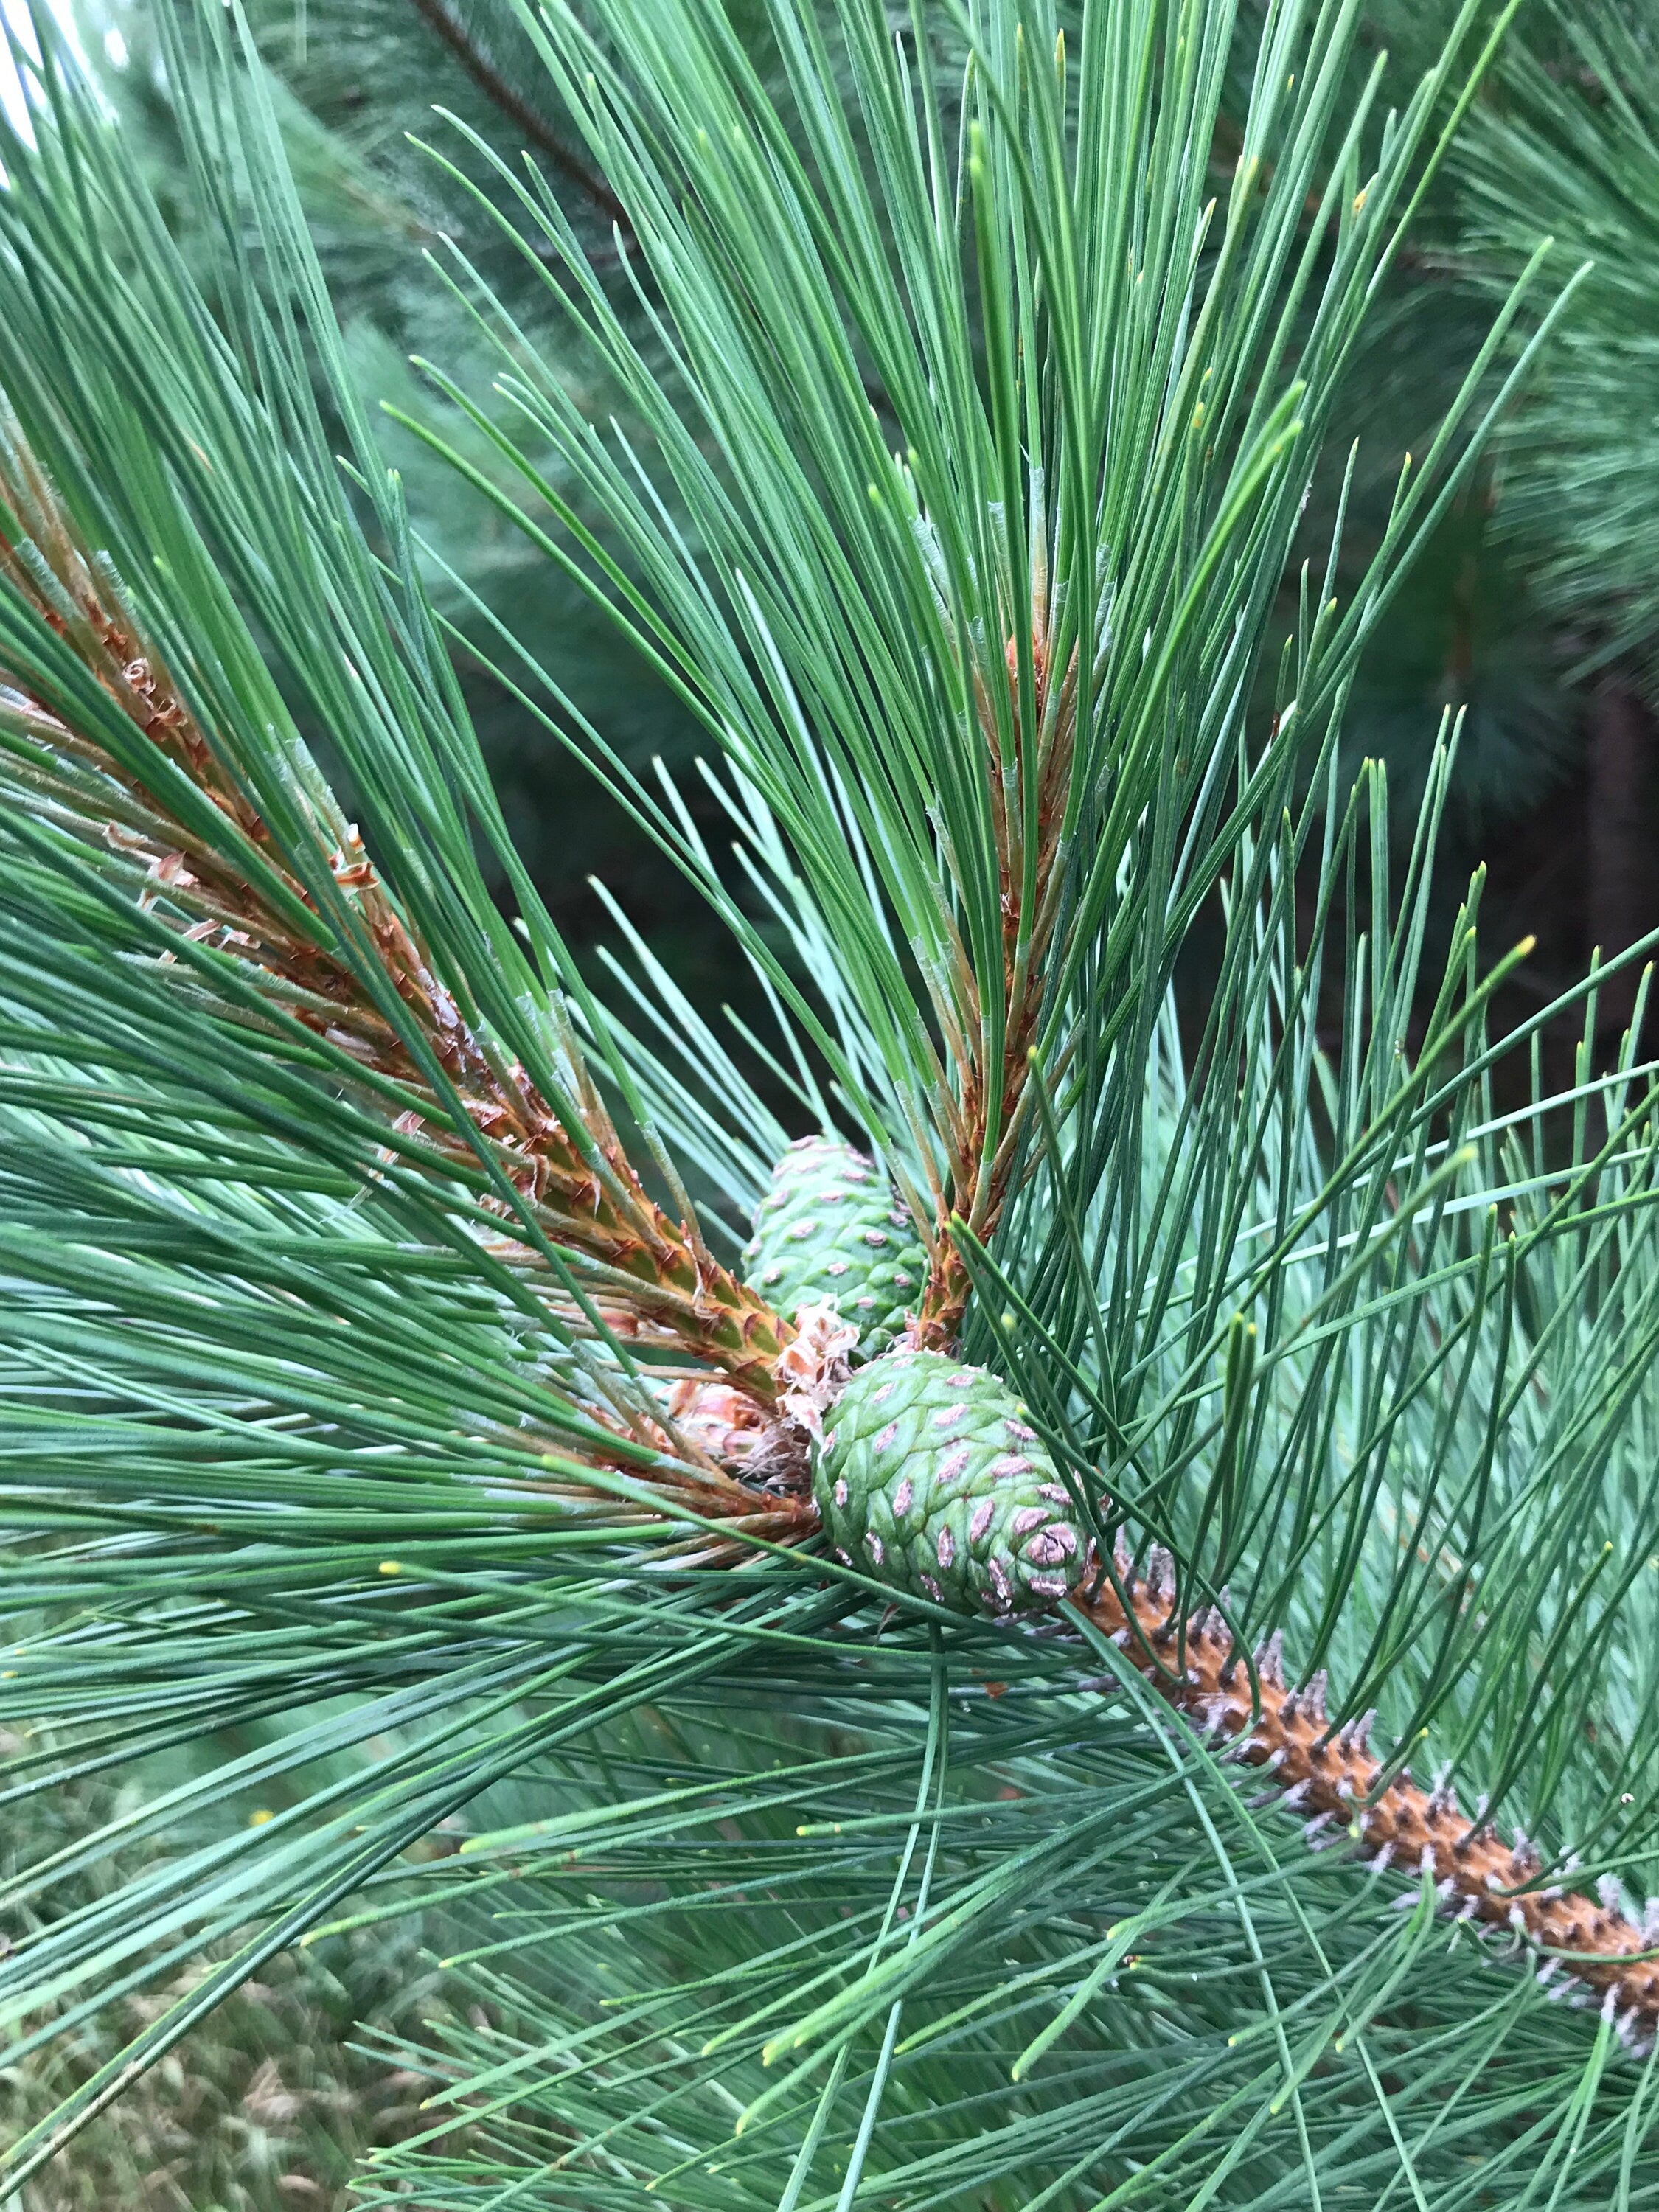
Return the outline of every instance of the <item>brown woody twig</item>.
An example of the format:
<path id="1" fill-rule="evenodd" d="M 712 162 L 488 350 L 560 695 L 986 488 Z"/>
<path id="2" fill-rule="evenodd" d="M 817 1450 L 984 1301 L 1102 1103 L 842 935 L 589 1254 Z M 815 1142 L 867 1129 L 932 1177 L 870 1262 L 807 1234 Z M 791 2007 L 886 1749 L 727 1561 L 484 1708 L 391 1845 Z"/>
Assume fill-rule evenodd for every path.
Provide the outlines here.
<path id="1" fill-rule="evenodd" d="M 601 1310 L 610 1308 L 631 1335 L 646 1330 L 722 1374 L 766 1406 L 777 1395 L 773 1370 L 794 1333 L 762 1299 L 713 1259 L 694 1221 L 674 1221 L 644 1188 L 594 1088 L 577 1066 L 574 1097 L 560 1114 L 519 1066 L 492 1048 L 468 1024 L 368 856 L 356 832 L 325 799 L 313 799 L 315 831 L 337 888 L 351 899 L 360 933 L 463 1106 L 461 1126 L 404 1036 L 387 1018 L 326 927 L 310 935 L 293 918 L 316 902 L 275 850 L 269 830 L 112 586 L 83 550 L 46 480 L 14 438 L 0 439 L 0 490 L 58 586 L 53 593 L 0 529 L 0 571 L 62 637 L 158 752 L 173 761 L 227 819 L 223 847 L 191 832 L 151 789 L 139 787 L 94 740 L 72 730 L 19 679 L 7 677 L 12 719 L 23 721 L 44 757 L 32 778 L 53 820 L 91 845 L 114 849 L 143 880 L 139 896 L 189 938 L 213 942 L 281 984 L 283 1006 L 368 1071 L 394 1081 L 419 1102 L 388 1133 L 421 1137 L 459 1167 L 475 1168 L 479 1139 L 550 1239 L 593 1265 Z M 277 907 L 236 859 L 250 845 L 283 885 L 289 908 Z M 535 1265 L 532 1249 L 519 1245 L 514 1257 Z M 586 1144 L 569 1127 L 574 1103 Z"/>
<path id="2" fill-rule="evenodd" d="M 416 11 L 445 42 L 487 97 L 507 116 L 527 140 L 541 149 L 566 179 L 576 185 L 631 243 L 635 234 L 625 210 L 609 185 L 558 137 L 535 108 L 516 90 L 477 46 L 468 31 L 442 0 L 411 0 Z"/>
<path id="3" fill-rule="evenodd" d="M 1659 1959 L 1640 1955 L 1659 1947 L 1659 1937 L 1630 1920 L 1613 1899 L 1600 1904 L 1553 1885 L 1531 1887 L 1542 1869 L 1536 1847 L 1518 1832 L 1506 1844 L 1481 1814 L 1470 1819 L 1443 1785 L 1426 1792 L 1404 1775 L 1383 1781 L 1384 1767 L 1368 1745 L 1371 1713 L 1334 1729 L 1327 1719 L 1324 1676 L 1287 1689 L 1277 1635 L 1254 1656 L 1261 1702 L 1257 1709 L 1239 1649 L 1218 1612 L 1202 1611 L 1182 1624 L 1173 1613 L 1174 1563 L 1156 1547 L 1139 1581 L 1121 1541 L 1114 1564 L 1122 1597 L 1109 1579 L 1075 1589 L 1067 1604 L 1107 1638 L 1176 1708 L 1243 1762 L 1271 1775 L 1270 1799 L 1304 1819 L 1309 1842 L 1316 1847 L 1346 1838 L 1372 1865 L 1430 1878 L 1442 1911 L 1457 1919 L 1507 1929 L 1542 1956 L 1539 1978 L 1559 1994 L 1601 2002 L 1625 2040 L 1651 2037 L 1659 2027 Z"/>

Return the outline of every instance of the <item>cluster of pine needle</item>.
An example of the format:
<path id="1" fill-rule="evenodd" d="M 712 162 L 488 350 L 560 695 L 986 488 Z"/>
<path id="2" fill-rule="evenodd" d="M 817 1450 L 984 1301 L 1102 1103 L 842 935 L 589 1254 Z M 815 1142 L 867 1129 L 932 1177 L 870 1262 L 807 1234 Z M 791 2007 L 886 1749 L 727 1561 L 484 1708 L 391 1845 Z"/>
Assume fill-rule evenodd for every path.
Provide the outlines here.
<path id="1" fill-rule="evenodd" d="M 538 652 L 446 565 L 362 405 L 246 16 L 184 0 L 149 11 L 183 153 L 185 216 L 166 220 L 70 39 L 40 12 L 0 163 L 0 1520 L 7 1564 L 5 1813 L 127 1778 L 103 1814 L 5 1869 L 0 2021 L 24 2106 L 4 2178 L 31 2191 L 175 2069 L 208 2020 L 328 1945 L 380 1964 L 436 1933 L 433 2012 L 392 2004 L 345 2080 L 362 2204 L 813 2208 L 1645 2204 L 1659 2195 L 1649 2104 L 1659 2023 L 1659 1094 L 1636 1016 L 1609 1066 L 1595 1057 L 1598 999 L 1638 945 L 1506 1034 L 1492 1010 L 1522 951 L 1482 947 L 1478 874 L 1439 945 L 1431 892 L 1456 731 L 1444 729 L 1400 867 L 1383 772 L 1339 778 L 1343 711 L 1399 586 L 1573 300 L 1541 247 L 1498 307 L 1427 452 L 1404 463 L 1363 572 L 1340 589 L 1350 456 L 1323 543 L 1308 538 L 1327 433 L 1388 269 L 1509 25 L 1470 0 L 1400 102 L 1340 4 L 1135 0 L 1063 21 L 1047 0 L 904 11 L 772 0 L 766 72 L 710 0 L 517 8 L 518 33 L 614 207 L 608 258 L 588 252 L 545 167 L 444 118 L 430 157 L 544 289 L 550 340 L 519 322 L 484 257 L 432 256 L 494 364 L 487 391 L 438 362 L 400 425 L 596 610 L 702 732 L 725 851 L 672 775 L 639 774 Z M 455 668 L 467 647 L 708 902 L 764 1022 L 695 1007 L 624 915 L 602 985 L 570 951 L 509 834 Z M 1582 1020 L 1576 1080 L 1546 1094 L 1540 1037 Z M 374 2065 L 422 2100 L 377 2116 Z"/>

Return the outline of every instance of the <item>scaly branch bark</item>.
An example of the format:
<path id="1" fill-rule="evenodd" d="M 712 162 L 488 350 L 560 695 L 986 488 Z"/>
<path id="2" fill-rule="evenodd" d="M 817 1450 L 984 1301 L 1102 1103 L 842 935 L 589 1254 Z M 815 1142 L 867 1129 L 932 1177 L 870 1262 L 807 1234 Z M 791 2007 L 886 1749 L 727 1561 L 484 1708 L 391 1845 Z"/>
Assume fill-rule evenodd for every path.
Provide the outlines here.
<path id="1" fill-rule="evenodd" d="M 1009 1190 L 1042 999 L 1044 969 L 1059 909 L 1059 836 L 1074 744 L 1077 706 L 1076 647 L 1056 691 L 1050 696 L 1049 635 L 1046 597 L 1040 582 L 1033 596 L 1037 845 L 1030 930 L 1023 933 L 1026 870 L 1023 829 L 1018 810 L 1022 755 L 1028 741 L 1020 726 L 1017 647 L 1012 638 L 1006 647 L 1006 674 L 1013 704 L 1014 758 L 1006 764 L 994 710 L 985 681 L 975 672 L 977 715 L 986 744 L 999 878 L 1002 946 L 1002 1042 L 997 1081 L 969 1048 L 961 1061 L 959 1093 L 949 1140 L 949 1174 L 935 1225 L 933 1256 L 916 1321 L 915 1340 L 925 1349 L 945 1351 L 959 1332 L 970 1288 L 969 1273 L 950 1233 L 951 1217 L 957 1212 L 982 1243 L 993 1232 Z M 979 994 L 969 978 L 969 1027 L 984 1035 Z"/>
<path id="2" fill-rule="evenodd" d="M 1114 1563 L 1125 1599 L 1109 1583 L 1079 1585 L 1068 1601 L 1179 1711 L 1243 1761 L 1267 1773 L 1279 1804 L 1304 1819 L 1309 1843 L 1316 1847 L 1348 1838 L 1369 1863 L 1431 1878 L 1443 1911 L 1458 1919 L 1507 1929 L 1540 1954 L 1539 1980 L 1581 2002 L 1600 2001 L 1625 2041 L 1638 2044 L 1659 2031 L 1659 1959 L 1638 1955 L 1659 1947 L 1659 1929 L 1636 1925 L 1613 1899 L 1597 1904 L 1553 1884 L 1531 1888 L 1542 1867 L 1536 1847 L 1517 1832 L 1505 1844 L 1482 1814 L 1464 1815 L 1449 1788 L 1425 1791 L 1405 1776 L 1378 1787 L 1383 1765 L 1369 1747 L 1370 1713 L 1335 1729 L 1327 1721 L 1324 1678 L 1319 1674 L 1300 1690 L 1287 1689 L 1277 1636 L 1255 1656 L 1262 1705 L 1255 1712 L 1243 1656 L 1218 1613 L 1199 1612 L 1182 1625 L 1171 1611 L 1173 1564 L 1157 1550 L 1138 1583 L 1121 1547 Z"/>
<path id="3" fill-rule="evenodd" d="M 422 1102 L 393 1126 L 423 1137 L 462 1166 L 476 1162 L 471 1143 L 325 927 L 310 937 L 292 919 L 315 903 L 276 850 L 269 828 L 199 726 L 134 616 L 83 548 L 46 479 L 14 441 L 0 441 L 0 492 L 27 532 L 33 556 L 0 534 L 0 572 L 74 651 L 158 753 L 173 760 L 273 871 L 292 902 L 284 912 L 235 866 L 234 837 L 224 852 L 190 830 L 92 739 L 70 728 L 16 677 L 0 672 L 0 711 L 30 748 L 21 769 L 45 816 L 93 848 L 113 848 L 142 879 L 141 899 L 188 938 L 212 942 L 282 984 L 284 1010 Z M 793 1330 L 710 1255 L 695 1222 L 673 1220 L 647 1194 L 592 1085 L 575 1065 L 573 1102 L 589 1143 L 585 1146 L 525 1072 L 470 1026 L 368 858 L 354 827 L 321 801 L 313 803 L 319 845 L 340 889 L 349 895 L 384 973 L 463 1103 L 465 1114 L 551 1241 L 596 1265 L 599 1300 L 635 1332 L 644 1324 L 769 1406 L 776 1396 L 775 1367 Z"/>

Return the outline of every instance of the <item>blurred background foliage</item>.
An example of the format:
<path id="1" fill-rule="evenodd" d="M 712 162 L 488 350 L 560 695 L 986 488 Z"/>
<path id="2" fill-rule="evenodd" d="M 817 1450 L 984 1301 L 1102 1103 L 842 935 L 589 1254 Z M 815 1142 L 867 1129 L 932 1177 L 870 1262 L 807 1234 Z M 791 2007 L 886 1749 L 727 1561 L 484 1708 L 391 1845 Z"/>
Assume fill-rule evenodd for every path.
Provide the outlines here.
<path id="1" fill-rule="evenodd" d="M 1649 0 L 1529 0 L 1377 306 L 1341 427 L 1361 444 L 1350 518 L 1351 557 L 1364 561 L 1401 464 L 1443 412 L 1501 296 L 1546 235 L 1554 237 L 1557 280 L 1593 260 L 1565 325 L 1473 483 L 1406 583 L 1361 675 L 1346 724 L 1348 755 L 1382 757 L 1401 797 L 1415 799 L 1445 712 L 1464 714 L 1443 880 L 1452 903 L 1470 866 L 1487 868 L 1486 947 L 1535 938 L 1500 1014 L 1521 1017 L 1552 998 L 1598 945 L 1612 951 L 1659 922 L 1659 13 Z M 544 351 L 557 344 L 541 280 L 422 142 L 458 159 L 459 143 L 434 107 L 543 167 L 580 235 L 627 297 L 627 239 L 605 180 L 581 159 L 505 0 L 247 0 L 283 109 L 289 148 L 365 394 L 433 417 L 443 411 L 410 356 L 441 362 L 474 392 L 489 386 L 487 350 L 444 270 L 452 238 L 515 308 Z M 240 1995 L 24 2197 L 23 2212 L 115 2204 L 193 2208 L 343 2207 L 352 2160 L 408 2130 L 422 2091 L 395 2055 L 427 2037 L 449 2002 L 414 1927 L 324 1944 Z M 681 986 L 705 1008 L 733 993 L 724 933 L 629 820 L 564 757 L 556 738 L 489 668 L 489 629 L 468 596 L 533 641 L 573 702 L 634 766 L 659 756 L 682 771 L 696 749 L 687 717 L 573 590 L 420 444 L 387 422 L 386 455 L 405 473 L 470 700 L 518 844 L 567 937 L 591 947 L 611 927 L 587 878 L 601 877 Z M 177 152 L 166 83 L 148 27 L 161 0 L 78 0 L 76 32 L 165 208 Z M 1361 58 L 1387 52 L 1390 81 L 1403 92 L 1437 51 L 1450 0 L 1387 0 L 1365 8 Z M 29 1820 L 95 1824 L 111 1816 L 94 1778 L 77 1799 L 21 1810 L 3 1849 L 34 1856 Z M 0 2127 L 22 2126 L 63 2085 L 25 2073 L 0 2084 Z M 1621 986 L 1601 1006 L 1596 1043 L 1605 1054 L 1631 1016 L 1632 990 Z M 444 428 L 485 473 L 496 465 L 486 443 L 452 415 Z M 605 410 L 592 364 L 565 356 L 585 410 Z M 765 61 L 761 0 L 735 0 L 744 40 Z M 1330 525 L 1316 497 L 1306 521 L 1311 548 Z M 1219 187 L 1236 151 L 1219 137 L 1212 157 Z M 639 331 L 649 336 L 648 300 L 634 300 Z"/>
<path id="2" fill-rule="evenodd" d="M 431 2083 L 391 2051 L 394 2037 L 420 2044 L 486 2026 L 475 2001 L 454 2018 L 418 1918 L 338 1936 L 276 1958 L 88 2128 L 72 2150 L 8 2202 L 8 2212 L 346 2212 L 350 2179 L 363 2160 L 430 2125 L 419 2106 Z M 0 2072 L 0 2141 L 12 2142 L 202 1976 L 208 1962 L 81 2027 L 51 2051 Z M 116 1781 L 95 1772 L 9 1808 L 0 1842 L 0 1879 L 137 1809 L 147 1790 L 131 1771 Z M 160 1861 L 163 1847 L 153 1843 L 104 1862 L 98 1880 L 105 1891 Z M 453 1842 L 438 1836 L 421 1846 L 420 1858 L 437 1857 Z M 16 1755 L 26 1747 L 0 1730 L 0 1753 Z"/>

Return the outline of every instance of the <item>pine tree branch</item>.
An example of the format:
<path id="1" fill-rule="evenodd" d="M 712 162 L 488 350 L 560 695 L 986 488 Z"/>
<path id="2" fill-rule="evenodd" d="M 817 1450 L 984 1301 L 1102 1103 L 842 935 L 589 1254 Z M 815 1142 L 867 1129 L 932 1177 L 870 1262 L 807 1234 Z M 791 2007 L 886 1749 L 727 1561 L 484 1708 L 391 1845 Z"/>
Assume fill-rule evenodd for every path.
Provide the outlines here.
<path id="1" fill-rule="evenodd" d="M 775 1364 L 793 1332 L 710 1254 L 694 1221 L 673 1221 L 645 1189 L 593 1085 L 573 1056 L 573 1097 L 563 1112 L 473 1030 L 418 943 L 363 847 L 319 781 L 307 795 L 319 851 L 356 919 L 359 957 L 374 960 L 471 1122 L 459 1127 L 428 1070 L 325 922 L 314 896 L 282 860 L 269 827 L 209 739 L 112 578 L 82 544 L 49 483 L 15 438 L 0 441 L 0 496 L 17 520 L 15 538 L 0 509 L 0 574 L 76 656 L 159 755 L 181 770 L 226 825 L 223 837 L 191 827 L 93 738 L 76 731 L 20 676 L 0 670 L 0 713 L 31 750 L 30 780 L 51 819 L 95 849 L 116 852 L 138 880 L 137 899 L 192 940 L 212 942 L 282 986 L 284 1010 L 365 1069 L 420 1100 L 392 1124 L 395 1133 L 423 1139 L 461 1170 L 476 1168 L 481 1144 L 551 1237 L 601 1268 L 600 1297 L 635 1334 L 642 1321 L 768 1405 L 776 1395 Z M 507 1200 L 486 1197 L 485 1208 L 508 1217 Z M 514 1256 L 535 1264 L 534 1251 L 519 1244 Z"/>
<path id="2" fill-rule="evenodd" d="M 1121 1537 L 1112 1578 L 1079 1586 L 1067 1604 L 1110 1641 L 1160 1693 L 1233 1757 L 1272 1775 L 1269 1799 L 1303 1818 L 1310 1847 L 1319 1849 L 1349 1837 L 1365 1863 L 1431 1879 L 1442 1910 L 1458 1919 L 1504 1929 L 1541 1954 L 1540 1983 L 1564 1977 L 1552 1992 L 1588 2001 L 1598 1992 L 1622 2039 L 1659 2035 L 1659 1929 L 1634 1924 L 1613 1900 L 1599 1905 L 1553 1886 L 1528 1888 L 1542 1867 L 1536 1848 L 1518 1831 L 1506 1845 L 1481 1811 L 1469 1820 L 1448 1787 L 1425 1792 L 1403 1774 L 1390 1778 L 1368 1745 L 1371 1713 L 1335 1728 L 1327 1719 L 1324 1675 L 1288 1692 L 1277 1635 L 1254 1656 L 1262 1702 L 1256 1711 L 1238 1646 L 1218 1612 L 1203 1609 L 1182 1624 L 1173 1609 L 1174 1562 L 1156 1547 L 1139 1582 Z"/>
<path id="3" fill-rule="evenodd" d="M 484 94 L 510 118 L 525 137 L 544 153 L 561 173 L 583 192 L 631 244 L 635 234 L 625 210 L 605 181 L 562 142 L 529 102 L 512 86 L 483 52 L 443 0 L 410 0 L 416 11 L 451 50 Z"/>
<path id="4" fill-rule="evenodd" d="M 1025 842 L 1018 801 L 1024 772 L 1018 644 L 1010 637 L 1005 654 L 1012 737 L 1012 749 L 1005 746 L 988 686 L 977 668 L 972 671 L 976 715 L 985 744 L 999 881 L 1002 947 L 1000 1048 L 994 1071 L 977 1048 L 987 1030 L 982 1020 L 958 1045 L 960 1091 L 951 1139 L 950 1174 L 939 1206 L 929 1275 L 918 1312 L 915 1341 L 926 1349 L 943 1350 L 958 1335 L 971 1290 L 970 1278 L 949 1224 L 958 1215 L 981 1244 L 993 1234 L 1010 1188 L 1042 998 L 1045 966 L 1058 916 L 1060 830 L 1075 744 L 1078 685 L 1076 649 L 1051 697 L 1046 565 L 1039 561 L 1034 582 L 1030 642 L 1036 729 L 1036 848 L 1029 873 L 1034 890 L 1028 906 Z M 974 979 L 963 963 L 963 992 L 975 1015 L 981 1014 Z"/>

